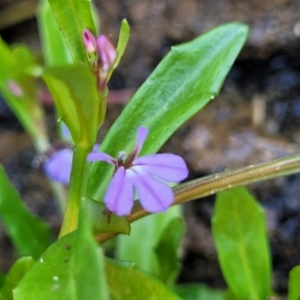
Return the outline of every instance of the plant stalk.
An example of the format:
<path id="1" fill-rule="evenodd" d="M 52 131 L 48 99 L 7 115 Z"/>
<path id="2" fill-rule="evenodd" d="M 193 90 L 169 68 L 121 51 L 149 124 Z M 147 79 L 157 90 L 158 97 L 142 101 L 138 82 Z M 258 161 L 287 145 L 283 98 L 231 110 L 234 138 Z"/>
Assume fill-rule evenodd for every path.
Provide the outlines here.
<path id="1" fill-rule="evenodd" d="M 78 221 L 80 206 L 80 202 L 83 198 L 85 194 L 87 185 L 87 178 L 89 167 L 87 160 L 87 156 L 91 150 L 84 147 L 76 146 L 74 150 L 71 175 L 69 187 L 65 212 L 62 226 L 59 234 L 59 238 L 77 229 Z"/>

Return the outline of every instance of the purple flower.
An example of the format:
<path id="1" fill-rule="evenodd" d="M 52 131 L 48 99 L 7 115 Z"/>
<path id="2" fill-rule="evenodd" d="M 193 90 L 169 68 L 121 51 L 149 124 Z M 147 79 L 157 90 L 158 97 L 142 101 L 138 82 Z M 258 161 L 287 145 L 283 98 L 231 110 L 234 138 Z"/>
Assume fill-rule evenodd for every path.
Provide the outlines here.
<path id="1" fill-rule="evenodd" d="M 66 185 L 68 185 L 70 179 L 71 167 L 72 167 L 73 151 L 70 149 L 66 148 L 66 149 L 59 150 L 56 152 L 45 162 L 43 167 L 44 171 L 49 178 L 54 181 L 62 183 Z"/>
<path id="2" fill-rule="evenodd" d="M 72 166 L 73 154 L 73 150 L 69 148 L 61 148 L 53 152 L 53 148 L 50 152 L 50 155 L 46 153 L 45 155 L 48 159 L 43 163 L 43 170 L 47 177 L 54 181 L 67 185 L 69 184 Z M 95 144 L 92 151 L 97 151 L 101 144 Z"/>
<path id="3" fill-rule="evenodd" d="M 186 178 L 188 174 L 188 169 L 183 159 L 179 156 L 172 154 L 155 154 L 138 157 L 148 133 L 148 129 L 140 126 L 137 133 L 137 142 L 135 148 L 126 160 L 124 152 L 120 152 L 118 160 L 105 153 L 101 152 L 93 152 L 88 155 L 88 161 L 104 161 L 115 166 L 115 173 L 108 187 L 104 196 L 104 201 L 108 209 L 117 215 L 121 216 L 129 214 L 132 208 L 134 200 L 134 189 L 136 190 L 141 203 L 145 210 L 154 213 L 164 211 L 174 202 L 174 195 L 172 189 L 164 181 L 176 183 Z"/>
<path id="4" fill-rule="evenodd" d="M 64 122 L 62 122 L 61 127 L 61 131 L 62 139 L 68 141 L 72 142 L 73 141 L 72 138 L 71 134 L 67 126 Z"/>

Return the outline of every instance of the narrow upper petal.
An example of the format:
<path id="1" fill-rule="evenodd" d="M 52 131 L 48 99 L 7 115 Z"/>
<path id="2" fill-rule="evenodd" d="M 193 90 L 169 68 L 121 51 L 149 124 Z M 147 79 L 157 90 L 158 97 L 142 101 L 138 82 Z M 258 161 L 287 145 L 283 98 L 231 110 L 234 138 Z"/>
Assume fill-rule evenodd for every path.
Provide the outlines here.
<path id="1" fill-rule="evenodd" d="M 64 150 L 60 150 L 53 154 L 53 156 L 47 161 L 45 163 L 43 167 L 46 174 L 51 180 L 59 182 L 64 184 L 67 185 L 69 184 L 70 176 L 72 166 L 73 152 L 71 149 L 62 149 Z"/>
<path id="2" fill-rule="evenodd" d="M 129 214 L 132 208 L 133 204 L 133 184 L 131 179 L 128 175 L 124 168 L 125 167 L 119 167 L 116 172 L 106 191 L 104 198 L 104 201 L 108 209 L 114 213 L 119 216 L 123 216 Z"/>
<path id="3" fill-rule="evenodd" d="M 100 148 L 101 144 L 96 143 L 93 147 L 93 151 L 92 149 L 93 152 L 98 152 L 99 148 Z"/>
<path id="4" fill-rule="evenodd" d="M 147 138 L 149 131 L 147 128 L 143 127 L 139 127 L 137 131 L 137 140 L 135 152 L 136 152 L 136 157 L 138 156 L 142 148 L 146 138 Z"/>
<path id="5" fill-rule="evenodd" d="M 104 161 L 110 164 L 114 165 L 116 164 L 116 160 L 114 158 L 107 154 L 103 152 L 93 152 L 88 155 L 87 160 L 88 162 L 99 161 Z"/>
<path id="6" fill-rule="evenodd" d="M 125 162 L 125 166 L 128 168 L 131 167 L 132 163 L 138 156 L 143 146 L 145 139 L 146 139 L 149 132 L 149 131 L 147 128 L 143 127 L 139 127 L 137 131 L 137 141 L 135 147 L 131 153 L 130 153 Z"/>
<path id="7" fill-rule="evenodd" d="M 188 175 L 188 169 L 185 162 L 180 156 L 172 154 L 155 154 L 139 157 L 133 161 L 133 166 L 142 166 L 144 170 L 145 170 L 154 175 L 164 180 L 171 182 L 178 182 L 185 179 Z"/>
<path id="8" fill-rule="evenodd" d="M 137 167 L 134 169 L 128 169 L 127 171 L 132 179 L 133 184 L 137 191 L 141 204 L 144 208 L 146 210 L 153 213 L 165 211 L 174 201 L 174 195 L 172 189 L 167 185 L 154 178 L 152 175 L 147 172 L 141 167 Z"/>

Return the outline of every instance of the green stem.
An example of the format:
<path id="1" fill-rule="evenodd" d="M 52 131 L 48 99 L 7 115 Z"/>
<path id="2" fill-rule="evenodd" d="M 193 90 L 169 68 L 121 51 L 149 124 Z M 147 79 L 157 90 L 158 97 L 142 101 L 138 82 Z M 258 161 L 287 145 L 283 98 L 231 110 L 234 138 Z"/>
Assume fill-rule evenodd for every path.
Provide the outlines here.
<path id="1" fill-rule="evenodd" d="M 278 159 L 270 162 L 253 165 L 226 171 L 198 179 L 182 184 L 174 189 L 175 195 L 175 200 L 174 205 L 204 197 L 208 195 L 216 194 L 218 192 L 240 186 L 242 186 L 257 182 L 275 178 L 293 174 L 300 172 L 300 154 L 294 155 Z"/>
<path id="2" fill-rule="evenodd" d="M 182 204 L 189 201 L 205 197 L 227 189 L 230 189 L 238 186 L 242 186 L 257 182 L 288 175 L 300 172 L 300 154 L 294 155 L 279 159 L 273 161 L 226 171 L 191 181 L 180 185 L 174 188 L 175 199 L 173 205 Z M 150 214 L 149 212 L 145 211 L 138 201 L 136 201 L 131 213 L 128 217 L 130 223 L 135 221 Z M 102 243 L 112 238 L 118 234 L 116 233 L 105 233 L 97 236 L 98 243 Z"/>
<path id="3" fill-rule="evenodd" d="M 65 209 L 66 203 L 67 190 L 66 188 L 63 184 L 56 182 L 54 182 L 49 179 L 48 181 L 55 199 L 57 207 L 60 215 L 58 215 L 62 218 Z"/>
<path id="4" fill-rule="evenodd" d="M 48 150 L 50 145 L 48 139 L 46 135 L 41 135 L 37 137 L 33 137 L 32 135 L 33 144 L 34 142 L 34 147 L 36 150 L 36 152 L 40 154 Z"/>
<path id="5" fill-rule="evenodd" d="M 77 229 L 80 205 L 80 200 L 84 197 L 87 185 L 87 177 L 88 173 L 89 165 L 86 158 L 90 151 L 90 149 L 88 148 L 77 146 L 74 150 L 73 158 L 71 175 L 68 194 L 67 199 L 66 208 L 63 222 L 59 237 L 60 238 L 69 233 Z"/>

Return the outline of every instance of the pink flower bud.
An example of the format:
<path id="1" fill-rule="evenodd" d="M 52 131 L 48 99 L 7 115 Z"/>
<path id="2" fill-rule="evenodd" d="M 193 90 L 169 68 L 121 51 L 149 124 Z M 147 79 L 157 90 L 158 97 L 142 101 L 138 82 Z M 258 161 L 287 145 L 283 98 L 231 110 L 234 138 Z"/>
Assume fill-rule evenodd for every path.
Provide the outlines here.
<path id="1" fill-rule="evenodd" d="M 113 44 L 109 41 L 107 37 L 103 35 L 101 35 L 97 38 L 96 45 L 97 43 L 98 63 L 98 86 L 100 91 L 103 91 L 105 87 L 110 69 L 112 68 L 117 56 L 117 52 Z"/>
<path id="2" fill-rule="evenodd" d="M 111 68 L 116 60 L 117 54 L 116 50 L 113 44 L 109 41 L 107 37 L 103 35 L 100 35 L 97 39 L 97 49 L 99 60 L 99 65 L 102 70 L 106 73 L 108 73 Z"/>
<path id="3" fill-rule="evenodd" d="M 93 34 L 87 29 L 86 28 L 83 32 L 83 40 L 87 53 L 91 54 L 96 52 L 96 40 Z"/>
<path id="4" fill-rule="evenodd" d="M 14 96 L 19 97 L 23 97 L 24 94 L 22 89 L 19 84 L 12 80 L 10 80 L 7 82 L 7 86 L 10 91 Z"/>

